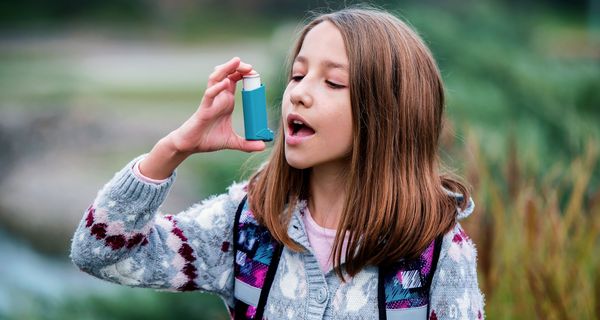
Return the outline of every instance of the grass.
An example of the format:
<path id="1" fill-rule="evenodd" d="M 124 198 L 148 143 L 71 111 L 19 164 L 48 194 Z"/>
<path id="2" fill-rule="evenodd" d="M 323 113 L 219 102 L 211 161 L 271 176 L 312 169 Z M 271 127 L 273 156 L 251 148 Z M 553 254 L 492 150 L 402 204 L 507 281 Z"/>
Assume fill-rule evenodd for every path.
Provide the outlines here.
<path id="1" fill-rule="evenodd" d="M 590 187 L 590 180 L 598 165 L 598 143 L 590 141 L 582 154 L 576 157 L 567 166 L 558 164 L 546 172 L 528 172 L 521 164 L 522 160 L 514 147 L 507 149 L 509 161 L 498 166 L 482 153 L 478 142 L 474 135 L 469 135 L 466 144 L 472 156 L 465 159 L 468 179 L 473 185 L 477 205 L 476 214 L 463 223 L 479 249 L 479 267 L 480 285 L 486 296 L 486 313 L 492 319 L 600 319 L 600 277 L 596 274 L 600 267 L 600 259 L 596 254 L 600 249 L 600 189 Z M 495 172 L 499 167 L 501 174 Z"/>

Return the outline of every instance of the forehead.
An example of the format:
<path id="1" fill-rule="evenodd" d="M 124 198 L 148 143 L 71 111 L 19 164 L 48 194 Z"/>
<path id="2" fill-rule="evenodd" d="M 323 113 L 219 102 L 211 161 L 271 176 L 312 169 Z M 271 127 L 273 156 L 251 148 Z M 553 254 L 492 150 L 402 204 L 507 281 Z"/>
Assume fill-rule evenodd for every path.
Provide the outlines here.
<path id="1" fill-rule="evenodd" d="M 306 34 L 300 50 L 294 61 L 304 63 L 310 63 L 325 64 L 329 67 L 347 69 L 348 59 L 344 42 L 342 35 L 335 25 L 328 21 L 324 21 L 315 26 Z"/>

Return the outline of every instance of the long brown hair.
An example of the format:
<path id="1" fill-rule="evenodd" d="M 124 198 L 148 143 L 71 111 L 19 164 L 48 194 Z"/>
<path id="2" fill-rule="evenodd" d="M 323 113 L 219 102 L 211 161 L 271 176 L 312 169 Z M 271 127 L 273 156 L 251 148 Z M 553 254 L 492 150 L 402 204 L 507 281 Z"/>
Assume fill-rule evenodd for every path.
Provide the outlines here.
<path id="1" fill-rule="evenodd" d="M 385 265 L 403 258 L 416 257 L 438 236 L 450 230 L 455 225 L 457 204 L 465 209 L 466 201 L 459 203 L 443 189 L 463 194 L 465 199 L 469 199 L 467 187 L 456 178 L 440 173 L 440 161 L 437 153 L 444 107 L 444 92 L 440 73 L 428 48 L 416 33 L 402 21 L 389 13 L 374 8 L 350 8 L 317 16 L 303 28 L 290 56 L 290 65 L 299 52 L 306 34 L 314 27 L 325 20 L 333 23 L 342 34 L 349 62 L 350 95 L 353 123 L 353 144 L 351 158 L 351 169 L 348 173 L 347 196 L 335 238 L 333 256 L 336 273 L 343 279 L 341 265 L 344 234 L 349 233 L 344 270 L 353 277 L 367 265 Z M 252 176 L 249 186 L 250 206 L 259 222 L 267 227 L 275 239 L 295 251 L 302 251 L 301 247 L 288 237 L 287 229 L 293 209 L 299 200 L 308 198 L 310 169 L 300 170 L 287 165 L 284 150 L 283 125 L 281 125 L 269 160 L 265 166 Z M 290 66 L 288 80 L 292 79 Z"/>

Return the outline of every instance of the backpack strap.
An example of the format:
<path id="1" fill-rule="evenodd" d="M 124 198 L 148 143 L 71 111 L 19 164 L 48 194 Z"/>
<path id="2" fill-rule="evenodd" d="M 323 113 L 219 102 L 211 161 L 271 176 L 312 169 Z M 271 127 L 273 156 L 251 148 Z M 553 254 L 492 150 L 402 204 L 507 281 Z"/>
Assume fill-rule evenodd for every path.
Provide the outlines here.
<path id="1" fill-rule="evenodd" d="M 432 261 L 431 268 L 427 282 L 428 301 L 427 308 L 427 318 L 429 317 L 430 307 L 430 303 L 429 299 L 430 293 L 433 277 L 437 268 L 443 240 L 443 235 L 439 235 L 435 240 L 435 244 Z"/>
<path id="2" fill-rule="evenodd" d="M 443 239 L 443 235 L 440 235 L 423 251 L 419 257 L 411 260 L 401 260 L 389 266 L 379 268 L 378 280 L 378 299 L 379 319 L 388 320 L 428 319 L 429 310 L 429 293 L 434 273 L 435 273 Z"/>
<path id="3" fill-rule="evenodd" d="M 234 264 L 234 308 L 229 310 L 233 319 L 262 319 L 269 292 L 279 263 L 283 247 L 271 235 L 267 228 L 258 224 L 248 206 L 246 195 L 238 207 L 235 217 L 233 232 L 233 251 L 235 259 Z"/>

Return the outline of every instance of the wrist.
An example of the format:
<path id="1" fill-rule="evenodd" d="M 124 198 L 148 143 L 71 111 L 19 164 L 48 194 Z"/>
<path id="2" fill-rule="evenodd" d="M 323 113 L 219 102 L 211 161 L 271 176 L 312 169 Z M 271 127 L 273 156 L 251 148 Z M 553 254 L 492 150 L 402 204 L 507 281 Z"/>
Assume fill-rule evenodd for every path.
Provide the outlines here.
<path id="1" fill-rule="evenodd" d="M 141 163 L 143 159 L 140 159 L 134 164 L 132 170 L 133 168 L 134 175 L 141 180 L 148 183 L 155 184 L 160 184 L 168 181 L 170 179 L 167 179 L 169 178 L 157 180 L 159 179 L 153 179 L 142 174 L 140 169 L 139 168 Z"/>
<path id="2" fill-rule="evenodd" d="M 176 156 L 181 156 L 188 157 L 193 154 L 197 152 L 193 151 L 193 148 L 190 144 L 189 139 L 184 138 L 181 132 L 181 128 L 173 131 L 159 141 L 163 148 L 169 152 Z"/>
<path id="3" fill-rule="evenodd" d="M 192 154 L 192 153 L 188 151 L 184 151 L 176 141 L 177 139 L 173 135 L 173 133 L 171 133 L 164 137 L 157 142 L 155 148 L 158 148 L 166 155 L 173 158 L 186 158 Z"/>
<path id="4" fill-rule="evenodd" d="M 156 142 L 157 143 L 147 156 L 139 163 L 139 170 L 142 175 L 151 179 L 160 180 L 165 179 L 171 176 L 173 172 L 191 153 L 181 151 L 176 148 L 169 136 L 168 136 Z"/>

